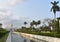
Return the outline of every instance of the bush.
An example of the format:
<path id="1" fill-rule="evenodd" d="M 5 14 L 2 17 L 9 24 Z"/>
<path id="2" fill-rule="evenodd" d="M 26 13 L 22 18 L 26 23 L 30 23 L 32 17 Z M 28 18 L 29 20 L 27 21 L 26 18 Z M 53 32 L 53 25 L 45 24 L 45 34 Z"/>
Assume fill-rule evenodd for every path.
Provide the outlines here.
<path id="1" fill-rule="evenodd" d="M 24 30 L 19 30 L 18 28 L 17 32 L 27 33 L 32 34 L 45 36 L 56 37 L 60 38 L 60 34 L 59 34 L 56 32 L 41 32 L 35 31 L 31 31 L 27 30 L 29 31 L 22 29 Z"/>
<path id="2" fill-rule="evenodd" d="M 5 29 L 0 28 L 0 38 L 4 36 L 5 34 L 9 32 L 10 31 L 6 31 Z"/>

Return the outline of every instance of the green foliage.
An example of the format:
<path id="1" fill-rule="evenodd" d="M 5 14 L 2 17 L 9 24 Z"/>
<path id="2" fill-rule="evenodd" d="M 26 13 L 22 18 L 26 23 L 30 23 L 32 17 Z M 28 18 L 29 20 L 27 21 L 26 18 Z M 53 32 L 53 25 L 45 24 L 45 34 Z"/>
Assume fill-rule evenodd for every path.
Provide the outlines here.
<path id="1" fill-rule="evenodd" d="M 30 24 L 32 26 L 28 28 L 24 27 L 20 28 L 22 29 L 18 29 L 15 31 L 20 32 L 32 34 L 39 35 L 47 36 L 56 37 L 60 38 L 60 32 L 59 21 L 60 17 L 56 22 L 56 19 L 54 24 L 54 20 L 53 19 L 49 20 L 51 19 L 44 20 L 48 23 L 48 27 L 47 25 L 43 26 L 43 25 L 38 28 L 33 27 L 33 25 L 37 25 L 36 26 L 42 23 L 40 21 L 39 19 L 37 22 L 33 20 Z M 53 29 L 52 31 L 50 27 L 54 28 Z M 54 27 L 55 24 L 55 28 Z"/>
<path id="2" fill-rule="evenodd" d="M 0 37 L 0 42 L 6 42 L 7 38 L 9 33 L 5 33 L 3 37 L 1 39 Z"/>
<path id="3" fill-rule="evenodd" d="M 37 25 L 41 24 L 41 21 L 39 19 L 37 22 L 33 20 L 30 24 L 31 28 L 35 25 L 37 26 Z"/>
<path id="4" fill-rule="evenodd" d="M 24 22 L 25 26 L 27 23 L 28 22 Z"/>
<path id="5" fill-rule="evenodd" d="M 0 42 L 6 42 L 6 41 L 9 31 L 6 30 L 2 28 L 0 28 Z"/>
<path id="6" fill-rule="evenodd" d="M 27 33 L 32 34 L 45 36 L 56 37 L 60 38 L 60 34 L 58 34 L 55 32 L 47 32 L 48 29 L 49 31 L 48 27 L 45 27 L 46 31 L 42 31 L 42 32 L 38 30 L 40 29 L 30 28 L 18 29 L 17 32 Z"/>
<path id="7" fill-rule="evenodd" d="M 59 8 L 60 7 L 56 4 L 60 3 L 57 1 L 58 2 L 55 1 L 50 3 L 53 5 L 51 9 L 52 12 L 52 9 L 55 14 L 57 12 L 55 11 L 60 11 Z"/>
<path id="8" fill-rule="evenodd" d="M 9 32 L 9 31 L 6 30 L 2 28 L 0 28 L 0 38 L 4 36 L 5 34 Z"/>

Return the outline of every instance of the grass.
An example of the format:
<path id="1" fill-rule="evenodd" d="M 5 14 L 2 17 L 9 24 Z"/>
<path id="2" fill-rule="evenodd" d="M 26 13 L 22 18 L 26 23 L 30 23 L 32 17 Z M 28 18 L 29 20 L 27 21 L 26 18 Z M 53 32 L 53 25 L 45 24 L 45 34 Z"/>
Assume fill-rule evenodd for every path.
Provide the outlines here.
<path id="1" fill-rule="evenodd" d="M 48 36 L 53 37 L 60 38 L 60 34 L 58 34 L 55 32 L 56 33 L 52 32 L 46 32 L 48 33 L 44 32 L 33 32 L 35 31 L 30 32 L 32 31 L 28 32 L 30 31 L 26 32 L 27 31 L 23 32 L 22 30 L 22 33 L 34 34 L 37 35 Z M 18 30 L 18 32 L 19 32 L 19 31 Z"/>
<path id="2" fill-rule="evenodd" d="M 2 37 L 0 38 L 0 42 L 6 42 L 7 38 L 9 33 L 7 33 Z"/>

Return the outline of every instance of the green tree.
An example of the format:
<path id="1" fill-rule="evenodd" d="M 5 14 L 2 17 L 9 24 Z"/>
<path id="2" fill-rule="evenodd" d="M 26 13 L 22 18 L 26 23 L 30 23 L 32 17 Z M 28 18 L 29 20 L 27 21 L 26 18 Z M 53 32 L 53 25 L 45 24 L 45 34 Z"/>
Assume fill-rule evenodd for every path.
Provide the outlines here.
<path id="1" fill-rule="evenodd" d="M 42 23 L 41 22 L 39 19 L 36 23 L 35 21 L 35 24 L 36 26 Z"/>
<path id="2" fill-rule="evenodd" d="M 60 17 L 58 17 L 57 20 L 57 32 L 59 35 L 60 31 L 60 22 L 59 24 Z"/>
<path id="3" fill-rule="evenodd" d="M 32 28 L 35 23 L 34 19 L 30 24 L 31 28 Z"/>
<path id="4" fill-rule="evenodd" d="M 33 20 L 30 24 L 31 26 L 36 25 L 36 26 L 42 23 L 41 22 L 39 19 L 37 22 Z"/>
<path id="5" fill-rule="evenodd" d="M 37 23 L 38 25 L 42 23 L 41 22 L 39 19 Z"/>
<path id="6" fill-rule="evenodd" d="M 24 23 L 24 24 L 26 28 L 27 23 L 26 20 Z"/>
<path id="7" fill-rule="evenodd" d="M 34 19 L 30 24 L 30 31 L 34 31 L 33 30 L 34 27 L 33 27 L 35 23 Z"/>
<path id="8" fill-rule="evenodd" d="M 56 15 L 56 11 L 60 11 L 59 8 L 60 7 L 56 4 L 60 3 L 57 1 L 58 2 L 55 1 L 50 3 L 53 5 L 51 9 L 51 12 L 53 9 L 54 17 L 54 27 L 55 29 L 55 25 Z"/>

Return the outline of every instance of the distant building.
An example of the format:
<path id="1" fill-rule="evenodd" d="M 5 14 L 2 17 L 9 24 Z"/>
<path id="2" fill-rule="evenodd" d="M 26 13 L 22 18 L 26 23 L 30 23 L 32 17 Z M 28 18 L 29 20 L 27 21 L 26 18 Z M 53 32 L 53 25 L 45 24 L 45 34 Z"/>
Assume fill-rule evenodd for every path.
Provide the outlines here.
<path id="1" fill-rule="evenodd" d="M 2 24 L 0 22 L 0 28 L 2 28 Z"/>

